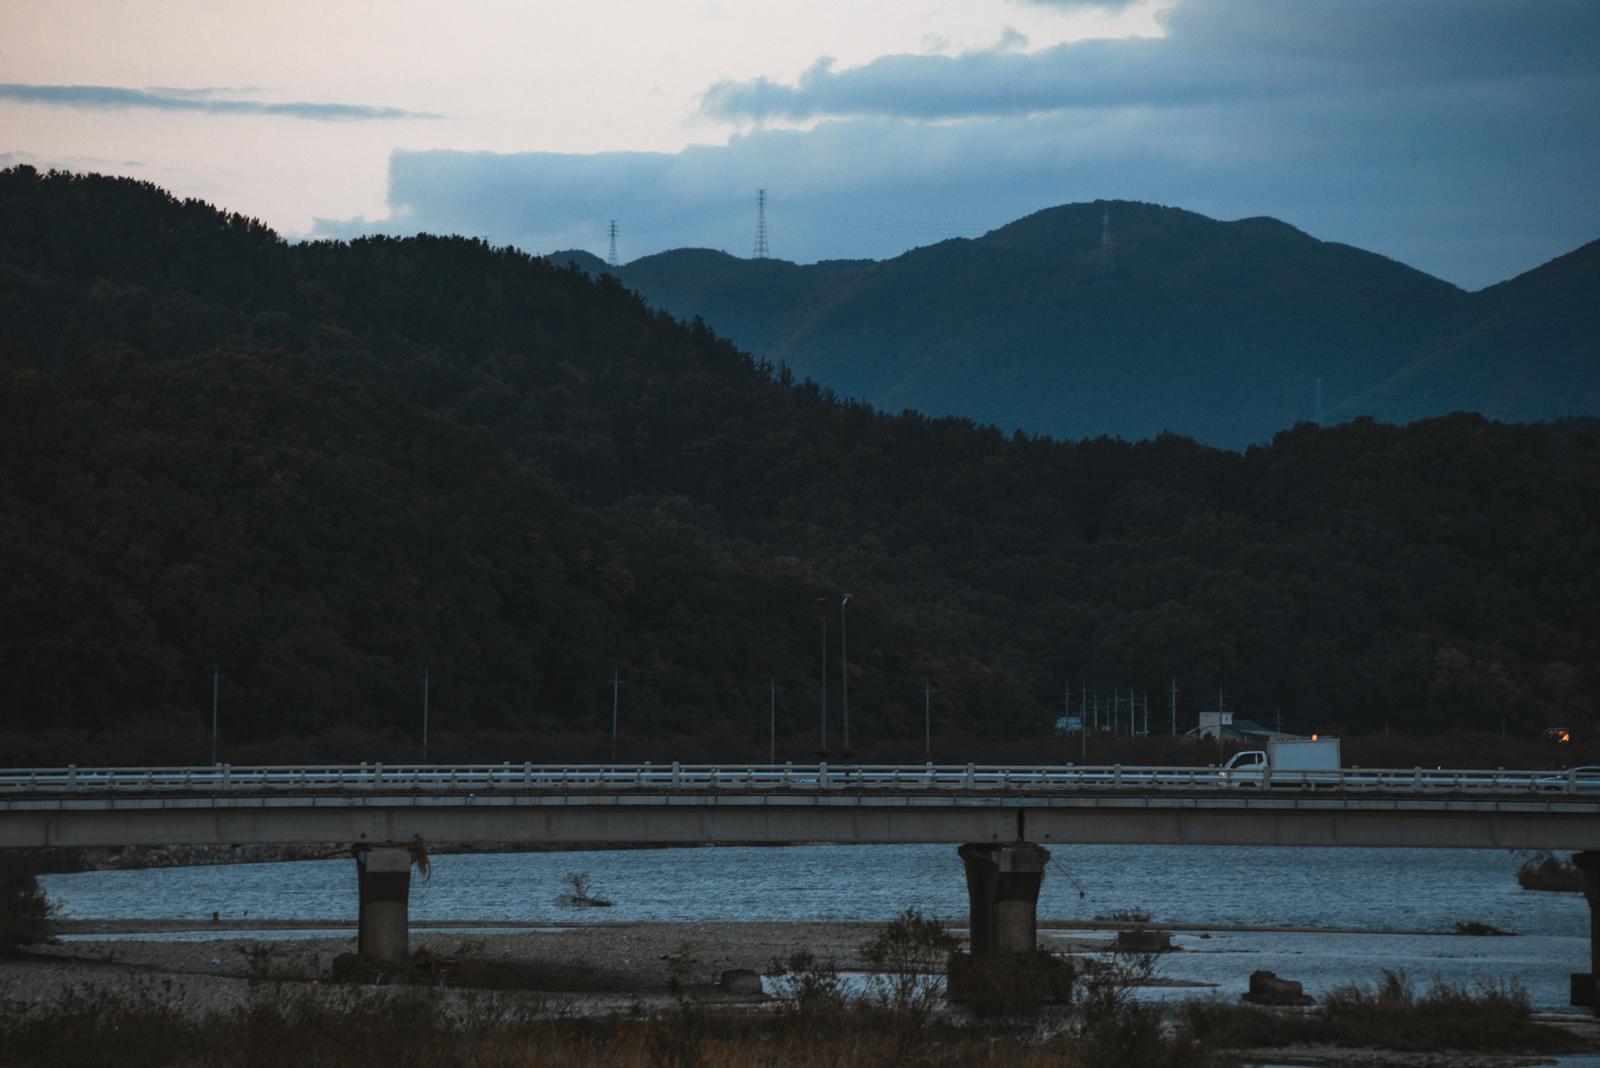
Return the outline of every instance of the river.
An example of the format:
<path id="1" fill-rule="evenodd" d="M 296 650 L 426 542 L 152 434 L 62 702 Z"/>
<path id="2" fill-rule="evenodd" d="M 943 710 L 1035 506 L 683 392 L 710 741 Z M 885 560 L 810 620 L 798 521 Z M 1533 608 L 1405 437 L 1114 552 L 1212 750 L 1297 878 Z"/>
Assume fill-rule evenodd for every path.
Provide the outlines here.
<path id="1" fill-rule="evenodd" d="M 1304 929 L 1293 931 L 1218 930 L 1177 934 L 1179 952 L 1162 956 L 1160 975 L 1203 983 L 1231 997 L 1258 967 L 1301 981 L 1313 996 L 1341 983 L 1372 981 L 1383 968 L 1402 969 L 1423 987 L 1436 978 L 1461 984 L 1520 982 L 1540 1009 L 1566 1009 L 1569 972 L 1587 970 L 1588 912 L 1581 895 L 1526 892 L 1514 882 L 1519 855 L 1485 850 L 1131 846 L 1055 846 L 1038 907 L 1041 921 L 1086 921 L 1134 909 L 1173 925 L 1269 925 Z M 411 915 L 415 921 L 512 921 L 530 926 L 581 922 L 882 921 L 911 906 L 964 926 L 967 904 L 962 870 L 953 845 L 686 848 L 555 853 L 457 854 L 433 856 L 430 875 L 412 880 Z M 209 919 L 214 911 L 229 920 L 353 921 L 356 907 L 354 861 L 343 859 L 65 874 L 40 878 L 65 919 Z M 567 872 L 587 873 L 593 892 L 616 902 L 610 909 L 574 910 L 555 903 Z M 1449 934 L 1460 920 L 1486 923 L 1515 937 L 1472 937 Z"/>

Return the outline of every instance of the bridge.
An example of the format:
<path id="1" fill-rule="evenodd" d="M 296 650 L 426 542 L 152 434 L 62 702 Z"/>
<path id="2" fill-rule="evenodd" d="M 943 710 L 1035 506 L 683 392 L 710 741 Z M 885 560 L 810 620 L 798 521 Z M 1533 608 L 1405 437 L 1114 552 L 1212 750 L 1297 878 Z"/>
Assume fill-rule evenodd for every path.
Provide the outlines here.
<path id="1" fill-rule="evenodd" d="M 216 766 L 179 768 L 47 768 L 0 770 L 0 848 L 335 843 L 352 847 L 357 859 L 361 951 L 375 959 L 399 959 L 407 949 L 406 903 L 413 852 L 429 846 L 468 843 L 541 844 L 671 843 L 963 843 L 976 954 L 1000 954 L 1033 949 L 1035 903 L 1050 845 L 1129 844 L 1421 847 L 1569 850 L 1577 852 L 1592 910 L 1600 906 L 1600 783 L 1563 772 L 1466 769 L 1347 769 L 1308 772 L 1232 771 L 1210 767 L 903 765 L 593 765 L 556 767 L 503 763 L 487 765 Z M 1594 973 L 1600 973 L 1600 927 L 1593 926 Z"/>

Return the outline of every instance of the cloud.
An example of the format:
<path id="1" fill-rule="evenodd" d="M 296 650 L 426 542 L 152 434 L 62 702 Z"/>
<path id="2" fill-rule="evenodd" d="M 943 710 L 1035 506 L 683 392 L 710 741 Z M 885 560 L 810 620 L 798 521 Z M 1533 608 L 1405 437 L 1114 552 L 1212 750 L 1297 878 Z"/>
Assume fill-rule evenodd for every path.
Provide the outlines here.
<path id="1" fill-rule="evenodd" d="M 1270 96 L 1373 93 L 1425 85 L 1471 85 L 1590 73 L 1600 32 L 1600 5 L 1587 0 L 1550 0 L 1534 10 L 1496 0 L 1370 0 L 1285 4 L 1278 0 L 1186 0 L 1162 15 L 1165 37 L 1080 40 L 1029 54 L 996 49 L 950 54 L 885 55 L 859 67 L 840 69 L 829 59 L 818 60 L 791 85 L 766 79 L 718 82 L 704 92 L 701 109 L 709 117 L 731 120 L 803 120 L 826 116 L 876 115 L 925 120 L 998 116 L 1074 108 L 1189 105 Z"/>
<path id="2" fill-rule="evenodd" d="M 1140 0 L 1011 0 L 1011 2 L 1024 6 L 1050 7 L 1067 9 L 1076 8 L 1095 8 L 1116 11 L 1124 10 L 1140 2 Z"/>
<path id="3" fill-rule="evenodd" d="M 326 102 L 268 102 L 218 95 L 227 92 L 248 92 L 210 88 L 186 89 L 155 87 L 144 89 L 87 85 L 49 85 L 0 82 L 0 99 L 29 104 L 97 110 L 140 109 L 237 115 L 244 114 L 275 116 L 321 121 L 355 121 L 439 118 L 443 116 L 390 107 Z"/>
<path id="4" fill-rule="evenodd" d="M 1600 170 L 1600 73 L 1590 61 L 1592 7 L 1551 0 L 1536 20 L 1514 5 L 1476 0 L 1303 0 L 1293 5 L 1237 0 L 1189 0 L 1167 14 L 1167 37 L 1087 42 L 1032 54 L 986 52 L 949 57 L 888 57 L 848 71 L 820 59 L 792 87 L 767 83 L 784 115 L 847 113 L 804 130 L 757 128 L 718 146 L 695 146 L 676 153 L 533 153 L 395 152 L 389 164 L 389 218 L 318 222 L 317 235 L 429 231 L 473 234 L 539 252 L 576 247 L 604 254 L 606 223 L 618 219 L 624 260 L 672 247 L 713 247 L 748 256 L 753 244 L 756 188 L 769 189 L 768 226 L 773 254 L 791 260 L 889 256 L 951 236 L 972 236 L 1049 205 L 1104 197 L 1156 201 L 1226 219 L 1271 214 L 1316 236 L 1375 250 L 1471 289 L 1499 281 L 1600 236 L 1600 209 L 1591 177 Z M 828 103 L 814 111 L 792 105 L 796 94 Z M 872 70 L 871 95 L 848 76 Z M 1062 96 L 1070 74 L 1078 96 Z"/>

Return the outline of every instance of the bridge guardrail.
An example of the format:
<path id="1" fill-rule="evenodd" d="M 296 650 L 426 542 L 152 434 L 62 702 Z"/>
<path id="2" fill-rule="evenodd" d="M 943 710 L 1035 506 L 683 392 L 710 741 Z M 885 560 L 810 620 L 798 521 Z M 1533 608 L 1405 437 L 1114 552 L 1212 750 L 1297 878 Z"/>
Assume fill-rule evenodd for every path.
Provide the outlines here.
<path id="1" fill-rule="evenodd" d="M 1267 789 L 1273 791 L 1338 790 L 1347 792 L 1593 794 L 1600 798 L 1600 781 L 1561 771 L 1509 771 L 1502 769 L 1343 769 L 1327 771 L 1231 771 L 1217 767 L 1093 765 L 881 765 L 859 764 L 776 765 L 596 764 L 554 766 L 506 763 L 470 765 L 359 764 L 353 765 L 223 765 L 192 767 L 87 767 L 0 769 L 0 794 L 40 791 L 87 795 L 141 791 L 247 792 L 326 790 L 337 792 L 395 790 L 418 792 L 511 791 L 613 792 L 643 790 L 677 792 L 740 791 L 772 792 L 827 791 L 1018 793 L 1078 789 L 1118 791 Z"/>

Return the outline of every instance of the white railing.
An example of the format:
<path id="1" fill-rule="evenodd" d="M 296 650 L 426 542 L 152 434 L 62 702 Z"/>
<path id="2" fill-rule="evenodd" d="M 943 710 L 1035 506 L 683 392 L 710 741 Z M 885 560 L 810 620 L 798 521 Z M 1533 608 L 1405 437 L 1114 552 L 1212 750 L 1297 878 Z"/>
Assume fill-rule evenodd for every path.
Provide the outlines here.
<path id="1" fill-rule="evenodd" d="M 1355 768 L 1322 771 L 1242 770 L 1187 766 L 833 765 L 702 765 L 672 764 L 551 766 L 505 763 L 455 766 L 368 764 L 359 765 L 46 768 L 0 770 L 0 795 L 39 792 L 87 795 L 136 791 L 191 791 L 208 793 L 270 791 L 467 793 L 480 791 L 593 792 L 655 791 L 718 792 L 862 791 L 880 793 L 1054 793 L 1083 790 L 1127 792 L 1254 789 L 1380 793 L 1567 794 L 1600 796 L 1600 772 Z"/>

